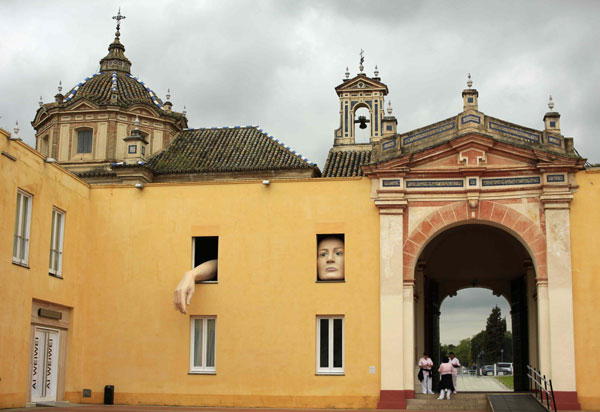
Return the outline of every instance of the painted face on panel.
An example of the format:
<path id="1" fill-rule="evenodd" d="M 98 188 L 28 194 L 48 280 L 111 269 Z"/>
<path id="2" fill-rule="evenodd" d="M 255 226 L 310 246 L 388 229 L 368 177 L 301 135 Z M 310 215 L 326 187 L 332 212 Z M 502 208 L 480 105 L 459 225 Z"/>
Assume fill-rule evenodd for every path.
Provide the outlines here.
<path id="1" fill-rule="evenodd" d="M 343 280 L 345 268 L 344 265 L 344 242 L 340 239 L 333 237 L 327 237 L 320 241 L 317 248 L 317 271 L 319 280 Z"/>

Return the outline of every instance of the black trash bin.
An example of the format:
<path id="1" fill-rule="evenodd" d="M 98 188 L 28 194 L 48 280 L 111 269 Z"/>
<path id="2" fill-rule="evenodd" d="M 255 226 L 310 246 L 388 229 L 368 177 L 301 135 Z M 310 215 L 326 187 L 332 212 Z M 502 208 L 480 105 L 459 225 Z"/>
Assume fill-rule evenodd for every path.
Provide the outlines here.
<path id="1" fill-rule="evenodd" d="M 114 385 L 106 385 L 104 388 L 104 404 L 107 405 L 113 405 L 114 403 Z"/>

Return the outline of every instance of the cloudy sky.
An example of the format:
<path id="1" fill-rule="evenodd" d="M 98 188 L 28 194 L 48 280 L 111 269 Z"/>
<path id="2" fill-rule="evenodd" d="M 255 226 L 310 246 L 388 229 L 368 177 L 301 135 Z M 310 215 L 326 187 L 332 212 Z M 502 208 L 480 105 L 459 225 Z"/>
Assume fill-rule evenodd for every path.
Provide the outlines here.
<path id="1" fill-rule="evenodd" d="M 365 50 L 365 72 L 371 76 L 376 64 L 386 85 L 402 133 L 453 116 L 462 110 L 461 94 L 469 71 L 480 94 L 479 109 L 488 115 L 541 130 L 550 92 L 561 116 L 562 133 L 575 138 L 576 149 L 593 163 L 600 163 L 600 145 L 593 130 L 600 130 L 599 41 L 600 37 L 600 2 L 596 1 L 314 1 L 286 0 L 260 1 L 226 0 L 194 1 L 160 1 L 2 0 L 0 8 L 0 94 L 0 126 L 12 132 L 16 120 L 21 126 L 20 136 L 33 145 L 32 121 L 41 95 L 45 103 L 53 100 L 60 79 L 66 90 L 97 71 L 116 30 L 112 18 L 120 6 L 126 18 L 121 27 L 121 39 L 133 64 L 131 71 L 163 98 L 170 87 L 175 110 L 181 111 L 186 105 L 190 127 L 258 125 L 322 167 L 338 123 L 338 105 L 334 87 L 342 81 L 346 66 L 356 75 L 360 48 Z"/>
<path id="2" fill-rule="evenodd" d="M 441 343 L 448 344 L 457 344 L 463 339 L 470 338 L 486 328 L 486 322 L 492 308 L 497 305 L 501 310 L 501 316 L 507 320 L 507 329 L 512 330 L 509 304 L 505 298 L 496 296 L 489 289 L 476 288 L 474 289 L 468 289 L 459 291 L 456 296 L 445 299 L 442 303 L 440 310 L 441 314 L 440 319 L 440 337 Z"/>

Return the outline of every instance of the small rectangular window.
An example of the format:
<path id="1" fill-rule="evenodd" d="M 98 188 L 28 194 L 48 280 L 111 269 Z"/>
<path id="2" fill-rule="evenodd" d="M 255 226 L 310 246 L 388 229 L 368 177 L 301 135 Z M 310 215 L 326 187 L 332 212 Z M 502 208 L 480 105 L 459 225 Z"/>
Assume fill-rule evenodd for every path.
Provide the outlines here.
<path id="1" fill-rule="evenodd" d="M 387 125 L 386 128 L 387 131 L 391 131 L 393 130 L 393 126 L 391 125 Z"/>
<path id="2" fill-rule="evenodd" d="M 473 103 L 473 101 L 474 101 L 472 97 L 468 97 L 467 101 L 469 102 L 467 103 Z"/>
<path id="3" fill-rule="evenodd" d="M 341 316 L 317 316 L 317 374 L 344 374 L 344 318 Z"/>
<path id="4" fill-rule="evenodd" d="M 32 195 L 29 194 L 19 189 L 17 193 L 17 198 L 15 220 L 15 226 L 13 248 L 13 254 L 12 261 L 19 264 L 26 265 L 28 264 L 28 257 L 30 233 L 31 214 L 32 206 Z"/>
<path id="5" fill-rule="evenodd" d="M 554 121 L 550 121 L 550 127 L 556 127 L 556 122 Z"/>
<path id="6" fill-rule="evenodd" d="M 77 132 L 78 137 L 77 144 L 77 153 L 92 153 L 92 130 L 81 130 Z"/>
<path id="7" fill-rule="evenodd" d="M 131 154 L 136 154 L 137 152 L 137 146 L 135 145 L 129 145 L 128 148 L 128 153 Z"/>
<path id="8" fill-rule="evenodd" d="M 53 207 L 52 214 L 52 223 L 50 247 L 49 273 L 58 277 L 62 277 L 62 266 L 63 248 L 64 230 L 65 212 Z"/>
<path id="9" fill-rule="evenodd" d="M 207 236 L 203 237 L 193 237 L 193 266 L 194 268 L 203 263 L 209 261 L 218 259 L 218 236 Z M 217 268 L 217 273 L 210 279 L 203 282 L 214 282 L 218 281 L 218 266 Z"/>
<path id="10" fill-rule="evenodd" d="M 191 317 L 191 333 L 190 356 L 190 373 L 212 373 L 216 372 L 216 317 Z"/>

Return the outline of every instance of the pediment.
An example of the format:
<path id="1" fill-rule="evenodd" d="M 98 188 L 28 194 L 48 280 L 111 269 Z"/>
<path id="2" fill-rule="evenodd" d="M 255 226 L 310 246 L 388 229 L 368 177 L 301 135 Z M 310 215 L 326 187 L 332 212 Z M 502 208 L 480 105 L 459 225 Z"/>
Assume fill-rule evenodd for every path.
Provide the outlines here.
<path id="1" fill-rule="evenodd" d="M 74 111 L 80 111 L 93 110 L 97 109 L 97 106 L 85 100 L 82 100 L 69 109 L 69 110 Z"/>
<path id="2" fill-rule="evenodd" d="M 475 135 L 464 136 L 441 145 L 415 153 L 404 153 L 392 158 L 370 166 L 371 171 L 379 171 L 392 172 L 399 171 L 456 172 L 464 172 L 470 169 L 491 171 L 505 169 L 505 170 L 535 168 L 540 158 L 530 150 L 496 141 L 491 138 L 474 134 Z"/>
<path id="3" fill-rule="evenodd" d="M 531 166 L 531 160 L 522 157 L 508 154 L 493 150 L 487 150 L 476 147 L 467 147 L 459 151 L 449 151 L 430 158 L 414 162 L 411 168 L 414 170 L 427 170 L 438 169 L 446 171 L 450 170 L 459 169 L 463 170 L 473 168 L 498 169 L 502 168 L 507 169 L 528 167 Z"/>
<path id="4" fill-rule="evenodd" d="M 128 109 L 134 114 L 149 116 L 158 117 L 159 113 L 155 111 L 150 109 L 147 106 L 139 104 L 137 105 L 132 106 Z"/>
<path id="5" fill-rule="evenodd" d="M 351 79 L 350 79 L 339 85 L 335 88 L 338 93 L 345 91 L 370 90 L 371 91 L 376 90 L 383 91 L 387 94 L 388 89 L 386 85 L 377 80 L 368 77 L 364 75 L 358 75 Z"/>

